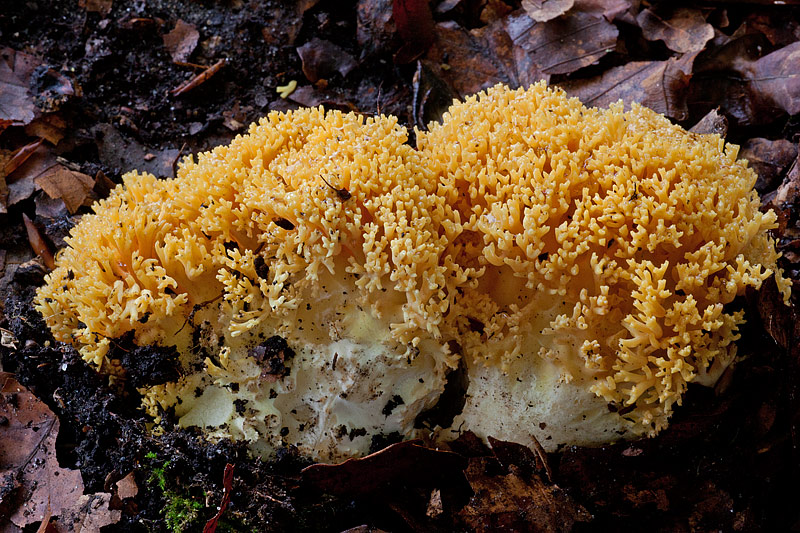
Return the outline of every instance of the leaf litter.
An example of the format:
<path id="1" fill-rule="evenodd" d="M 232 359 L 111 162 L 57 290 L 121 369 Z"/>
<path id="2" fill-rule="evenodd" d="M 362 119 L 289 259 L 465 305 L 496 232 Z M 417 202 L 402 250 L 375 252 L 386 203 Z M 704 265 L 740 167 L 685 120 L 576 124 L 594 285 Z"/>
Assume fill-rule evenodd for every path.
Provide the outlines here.
<path id="1" fill-rule="evenodd" d="M 500 82 L 521 87 L 543 79 L 592 105 L 641 102 L 698 133 L 717 133 L 737 144 L 759 174 L 757 189 L 779 216 L 776 234 L 783 269 L 800 292 L 800 83 L 796 66 L 800 60 L 800 13 L 797 7 L 744 3 L 680 7 L 620 0 L 443 0 L 362 0 L 336 9 L 315 0 L 285 5 L 241 1 L 175 6 L 166 0 L 126 4 L 109 0 L 82 0 L 71 5 L 45 0 L 16 4 L 0 15 L 0 169 L 0 260 L 2 367 L 15 373 L 50 408 L 35 407 L 40 426 L 51 423 L 41 463 L 67 479 L 80 470 L 87 493 L 74 487 L 72 507 L 51 499 L 50 518 L 39 530 L 95 530 L 110 522 L 121 531 L 166 527 L 166 510 L 188 506 L 184 530 L 200 530 L 210 522 L 224 527 L 341 531 L 545 530 L 648 528 L 655 530 L 786 530 L 800 519 L 791 497 L 800 462 L 796 454 L 800 432 L 800 327 L 796 311 L 781 306 L 773 282 L 741 304 L 750 316 L 739 351 L 752 354 L 712 392 L 691 388 L 671 427 L 655 439 L 594 449 L 570 448 L 551 455 L 519 444 L 491 440 L 491 448 L 464 435 L 448 450 L 433 450 L 423 443 L 378 443 L 374 455 L 337 465 L 312 465 L 288 449 L 272 462 L 258 462 L 233 443 L 209 443 L 166 422 L 160 435 L 145 433 L 134 390 L 109 389 L 68 347 L 55 345 L 30 307 L 31 290 L 40 282 L 50 259 L 31 260 L 34 252 L 44 257 L 61 245 L 71 226 L 132 167 L 172 178 L 178 159 L 228 141 L 247 124 L 270 111 L 317 104 L 369 114 L 394 113 L 407 126 L 423 127 L 440 117 L 451 101 Z M 0 501 L 30 489 L 32 513 L 16 520 L 30 527 L 48 514 L 40 496 L 24 480 L 40 471 L 3 470 L 14 480 Z M 158 362 L 164 354 L 147 346 L 136 353 Z M 34 406 L 32 392 L 9 385 Z M 297 88 L 282 99 L 278 88 Z"/>

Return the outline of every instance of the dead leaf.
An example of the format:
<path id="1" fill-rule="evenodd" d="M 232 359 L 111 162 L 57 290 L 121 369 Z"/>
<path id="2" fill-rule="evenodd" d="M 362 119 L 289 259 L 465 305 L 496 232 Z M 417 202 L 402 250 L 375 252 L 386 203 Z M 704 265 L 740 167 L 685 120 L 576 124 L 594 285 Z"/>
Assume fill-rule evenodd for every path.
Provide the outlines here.
<path id="1" fill-rule="evenodd" d="M 394 63 L 399 64 L 407 64 L 422 56 L 430 47 L 436 38 L 434 27 L 434 21 L 428 0 L 393 0 L 393 8 L 392 15 L 396 25 L 398 33 L 403 43 L 401 47 L 394 56 Z"/>
<path id="2" fill-rule="evenodd" d="M 800 41 L 794 43 L 759 58 L 757 54 L 762 47 L 763 38 L 759 40 L 752 35 L 747 35 L 728 44 L 697 62 L 692 85 L 691 103 L 697 106 L 719 105 L 742 125 L 766 124 L 785 114 L 794 115 L 800 113 L 800 71 L 797 67 L 800 62 Z"/>
<path id="3" fill-rule="evenodd" d="M 329 78 L 338 72 L 344 78 L 357 64 L 354 58 L 342 48 L 329 41 L 315 38 L 296 49 L 301 59 L 303 72 L 308 80 L 315 84 L 319 80 Z"/>
<path id="4" fill-rule="evenodd" d="M 420 440 L 412 440 L 391 445 L 379 451 L 362 458 L 349 459 L 339 464 L 314 464 L 302 470 L 302 478 L 303 482 L 325 493 L 350 497 L 362 496 L 384 490 L 396 483 L 404 483 L 416 485 L 446 481 L 450 484 L 459 477 L 466 466 L 466 459 L 456 453 L 428 448 L 422 445 Z"/>
<path id="5" fill-rule="evenodd" d="M 4 165 L 2 174 L 6 179 L 6 183 L 12 183 L 16 180 L 11 175 L 15 170 L 24 164 L 43 143 L 43 139 L 40 138 L 17 149 L 8 161 Z"/>
<path id="6" fill-rule="evenodd" d="M 118 523 L 121 517 L 121 510 L 110 510 L 111 493 L 96 493 L 79 497 L 69 508 L 65 509 L 55 521 L 58 533 L 92 533 L 100 531 L 101 527 Z"/>
<path id="7" fill-rule="evenodd" d="M 627 105 L 633 102 L 637 102 L 676 120 L 684 120 L 688 115 L 686 101 L 685 90 L 688 85 L 693 62 L 697 54 L 688 54 L 677 58 L 671 58 L 665 61 L 650 61 L 632 62 L 613 68 L 594 78 L 568 81 L 560 84 L 571 96 L 579 97 L 585 105 L 603 107 L 621 99 Z"/>
<path id="8" fill-rule="evenodd" d="M 179 156 L 179 149 L 166 149 L 162 151 L 156 151 L 147 149 L 135 140 L 124 136 L 112 125 L 103 123 L 95 126 L 92 130 L 96 137 L 100 160 L 107 166 L 120 173 L 135 169 L 153 174 L 158 177 L 174 177 L 173 164 Z M 149 161 L 145 161 L 146 153 L 153 153 L 156 157 Z"/>
<path id="9" fill-rule="evenodd" d="M 0 373 L 0 389 L 2 396 L 0 403 L 0 416 L 7 420 L 0 443 L 0 455 L 3 461 L 0 470 L 0 507 L 5 510 L 4 514 L 17 526 L 22 527 L 42 520 L 49 507 L 53 515 L 58 515 L 64 510 L 70 508 L 84 491 L 80 471 L 61 468 L 56 457 L 55 444 L 59 428 L 59 420 L 45 405 L 7 373 Z"/>
<path id="10" fill-rule="evenodd" d="M 174 62 L 186 62 L 197 45 L 199 38 L 199 33 L 193 25 L 187 23 L 179 18 L 174 28 L 169 32 L 163 35 L 163 43 L 172 58 Z"/>
<path id="11" fill-rule="evenodd" d="M 798 146 L 794 143 L 784 139 L 772 140 L 761 138 L 752 138 L 743 144 L 738 157 L 748 160 L 750 165 L 759 176 L 755 187 L 761 193 L 772 190 L 776 187 L 789 167 L 796 160 L 798 153 Z"/>
<path id="12" fill-rule="evenodd" d="M 690 8 L 678 8 L 665 16 L 652 8 L 642 10 L 637 17 L 637 21 L 645 38 L 651 41 L 662 40 L 670 50 L 680 53 L 699 52 L 705 48 L 706 43 L 714 37 L 714 28 L 706 22 L 705 16 L 701 10 Z"/>
<path id="13" fill-rule="evenodd" d="M 138 493 L 138 487 L 135 481 L 135 477 L 133 472 L 130 472 L 127 476 L 116 482 L 117 494 L 120 499 L 134 498 Z"/>
<path id="14" fill-rule="evenodd" d="M 466 472 L 467 478 L 475 493 L 468 503 L 459 513 L 459 517 L 470 531 L 481 532 L 507 531 L 524 532 L 569 532 L 579 522 L 589 522 L 592 518 L 588 511 L 575 501 L 557 485 L 547 486 L 537 474 L 527 478 L 515 465 L 510 465 L 508 474 L 487 475 L 492 458 L 482 457 L 471 459 Z"/>
<path id="15" fill-rule="evenodd" d="M 25 132 L 30 136 L 43 138 L 55 147 L 63 138 L 68 125 L 59 113 L 51 113 L 38 117 L 25 127 Z"/>
<path id="16" fill-rule="evenodd" d="M 522 7 L 530 18 L 538 22 L 543 22 L 551 20 L 564 14 L 572 8 L 574 4 L 574 0 L 522 0 Z"/>
<path id="17" fill-rule="evenodd" d="M 113 0 L 78 0 L 78 6 L 83 9 L 89 12 L 95 12 L 99 14 L 104 17 L 110 13 L 113 4 Z"/>
<path id="18" fill-rule="evenodd" d="M 718 109 L 715 109 L 710 111 L 688 131 L 699 134 L 716 134 L 723 138 L 727 137 L 728 127 L 728 123 L 727 118 L 723 115 L 719 114 Z"/>
<path id="19" fill-rule="evenodd" d="M 5 179 L 5 177 L 0 177 L 0 214 L 4 214 L 7 213 L 7 209 L 9 192 Z"/>
<path id="20" fill-rule="evenodd" d="M 54 258 L 49 246 L 42 236 L 38 229 L 24 212 L 22 216 L 30 245 L 33 250 L 42 260 L 48 269 L 52 270 L 55 266 Z"/>
<path id="21" fill-rule="evenodd" d="M 391 44 L 394 39 L 396 30 L 392 14 L 393 0 L 359 0 L 356 10 L 357 20 L 357 31 L 356 35 L 358 44 L 362 51 L 362 57 L 368 57 L 379 54 L 390 49 Z"/>
<path id="22" fill-rule="evenodd" d="M 33 98 L 28 89 L 31 76 L 35 68 L 41 63 L 35 56 L 16 51 L 5 46 L 0 51 L 0 119 L 11 121 L 12 125 L 24 125 L 30 123 L 35 117 L 36 109 Z"/>
<path id="23" fill-rule="evenodd" d="M 515 54 L 515 48 L 505 28 L 506 19 L 498 23 L 468 31 L 452 21 L 440 23 L 436 27 L 437 39 L 422 62 L 436 75 L 447 82 L 456 94 L 463 96 L 473 94 L 499 83 L 503 83 L 512 87 L 526 86 L 542 77 L 525 53 Z"/>
<path id="24" fill-rule="evenodd" d="M 616 27 L 603 17 L 581 12 L 572 12 L 564 16 L 548 22 L 535 22 L 522 13 L 508 21 L 506 29 L 514 44 L 523 50 L 542 73 L 550 75 L 570 73 L 592 64 L 614 49 L 619 32 Z"/>
<path id="25" fill-rule="evenodd" d="M 574 7 L 575 10 L 596 15 L 601 15 L 606 18 L 609 22 L 631 9 L 632 5 L 632 0 L 576 0 Z"/>
<path id="26" fill-rule="evenodd" d="M 74 214 L 81 206 L 89 204 L 95 199 L 92 194 L 94 184 L 94 180 L 89 176 L 80 172 L 72 170 L 60 164 L 56 164 L 47 171 L 34 179 L 34 183 L 42 189 L 50 198 L 63 200 L 70 213 Z"/>
<path id="27" fill-rule="evenodd" d="M 39 176 L 48 171 L 57 163 L 56 158 L 51 149 L 47 145 L 41 144 L 22 165 L 14 171 L 13 177 L 13 181 L 8 183 L 9 194 L 8 201 L 8 205 L 12 206 L 31 197 L 36 190 L 35 179 Z"/>

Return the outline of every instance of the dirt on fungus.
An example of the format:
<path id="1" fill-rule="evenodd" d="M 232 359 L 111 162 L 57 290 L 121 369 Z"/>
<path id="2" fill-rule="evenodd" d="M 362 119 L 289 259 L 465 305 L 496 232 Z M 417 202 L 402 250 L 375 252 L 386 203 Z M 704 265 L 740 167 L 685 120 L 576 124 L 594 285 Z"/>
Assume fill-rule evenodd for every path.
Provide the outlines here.
<path id="1" fill-rule="evenodd" d="M 71 227 L 133 167 L 172 178 L 179 158 L 226 142 L 268 111 L 318 105 L 368 114 L 393 113 L 405 126 L 421 126 L 438 118 L 452 99 L 501 82 L 517 87 L 543 78 L 596 106 L 620 99 L 641 101 L 684 126 L 718 132 L 739 145 L 761 173 L 757 189 L 780 217 L 776 235 L 785 273 L 794 280 L 795 304 L 800 293 L 800 118 L 800 83 L 792 67 L 800 52 L 800 10 L 795 6 L 765 6 L 758 2 L 712 3 L 695 10 L 634 2 L 520 2 L 516 0 L 396 1 L 323 1 L 32 0 L 9 3 L 0 14 L 0 371 L 9 372 L 61 422 L 54 446 L 59 469 L 80 470 L 86 498 L 99 498 L 108 514 L 91 523 L 91 510 L 75 510 L 83 524 L 108 523 L 103 531 L 199 531 L 224 508 L 211 529 L 235 531 L 494 531 L 644 530 L 649 531 L 780 531 L 800 527 L 796 483 L 800 470 L 800 322 L 795 311 L 781 304 L 774 283 L 731 304 L 748 310 L 738 352 L 751 354 L 713 388 L 691 387 L 668 429 L 655 438 L 592 449 L 573 447 L 549 454 L 494 440 L 489 447 L 467 433 L 445 451 L 399 441 L 396 433 L 375 437 L 369 458 L 321 469 L 287 447 L 271 462 L 251 458 L 241 443 L 205 441 L 199 433 L 177 427 L 170 412 L 156 428 L 140 410 L 137 386 L 173 380 L 177 369 L 171 348 L 137 347 L 125 338 L 115 340 L 112 355 L 137 378 L 112 386 L 85 363 L 72 347 L 54 342 L 30 302 L 46 271 L 46 256 L 61 248 Z M 447 401 L 418 419 L 421 426 L 450 418 L 463 404 L 463 381 L 457 371 L 451 376 Z M 27 473 L 3 464 L 0 508 L 5 512 L 25 487 Z M 265 373 L 281 373 L 282 356 L 264 348 Z M 3 393 L 4 413 L 24 419 L 13 392 Z M 2 531 L 36 530 L 36 520 L 22 526 L 0 521 Z M 53 517 L 49 530 L 62 531 L 65 518 Z M 18 421 L 2 415 L 0 429 Z M 23 214 L 34 222 L 28 233 Z"/>

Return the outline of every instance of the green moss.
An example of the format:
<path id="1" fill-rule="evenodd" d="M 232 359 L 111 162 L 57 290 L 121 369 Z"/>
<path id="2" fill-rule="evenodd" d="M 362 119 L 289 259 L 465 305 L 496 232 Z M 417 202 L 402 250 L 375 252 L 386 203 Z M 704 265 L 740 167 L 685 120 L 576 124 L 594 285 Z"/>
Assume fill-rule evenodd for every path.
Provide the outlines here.
<path id="1" fill-rule="evenodd" d="M 174 533 L 182 533 L 186 531 L 196 531 L 201 530 L 204 521 L 200 520 L 201 511 L 205 508 L 204 504 L 192 498 L 181 495 L 171 491 L 167 491 L 164 495 L 167 502 L 165 509 L 165 520 L 168 530 Z"/>

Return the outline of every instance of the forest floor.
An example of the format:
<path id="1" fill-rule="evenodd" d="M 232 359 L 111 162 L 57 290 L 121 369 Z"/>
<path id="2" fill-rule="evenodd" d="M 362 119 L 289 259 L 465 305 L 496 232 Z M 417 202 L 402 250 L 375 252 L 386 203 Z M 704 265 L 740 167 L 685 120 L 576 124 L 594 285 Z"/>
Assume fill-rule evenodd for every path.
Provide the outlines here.
<path id="1" fill-rule="evenodd" d="M 312 462 L 287 448 L 272 462 L 253 459 L 241 444 L 207 442 L 197 433 L 168 426 L 151 433 L 132 386 L 112 387 L 68 346 L 54 341 L 30 302 L 72 226 L 132 168 L 171 178 L 181 158 L 226 143 L 266 113 L 316 105 L 366 114 L 393 114 L 410 129 L 438 119 L 451 101 L 499 83 L 522 87 L 543 79 L 592 105 L 639 101 L 698 133 L 718 133 L 737 145 L 760 175 L 756 185 L 765 207 L 777 211 L 780 225 L 773 233 L 782 253 L 781 266 L 800 295 L 800 8 L 793 2 L 704 2 L 695 7 L 667 7 L 631 0 L 394 0 L 348 3 L 320 0 L 291 2 L 230 0 L 17 0 L 0 8 L 0 388 L 0 532 L 25 531 L 346 531 L 621 531 L 800 531 L 800 341 L 797 308 L 779 304 L 774 281 L 740 299 L 748 318 L 738 350 L 748 356 L 714 388 L 691 387 L 668 428 L 655 438 L 597 448 L 570 447 L 545 456 L 513 443 L 494 442 L 491 449 L 467 435 L 444 453 L 412 443 L 396 444 L 354 465 L 332 471 L 308 469 Z"/>

